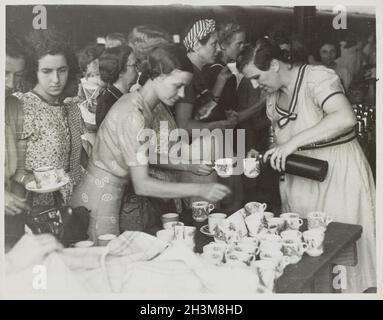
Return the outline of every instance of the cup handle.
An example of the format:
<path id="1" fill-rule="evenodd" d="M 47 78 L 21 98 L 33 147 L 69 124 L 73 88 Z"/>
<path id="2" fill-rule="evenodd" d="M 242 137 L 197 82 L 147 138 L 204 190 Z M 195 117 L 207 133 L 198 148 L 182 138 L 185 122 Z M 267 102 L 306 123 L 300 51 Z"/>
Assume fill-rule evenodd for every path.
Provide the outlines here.
<path id="1" fill-rule="evenodd" d="M 327 216 L 325 220 L 326 224 L 326 227 L 329 223 L 333 222 L 333 217 L 329 216 Z"/>
<path id="2" fill-rule="evenodd" d="M 266 202 L 265 204 L 264 202 L 262 205 L 263 210 L 266 210 L 267 206 Z"/>
<path id="3" fill-rule="evenodd" d="M 256 247 L 255 251 L 255 255 L 259 255 L 260 251 L 260 248 L 258 247 Z"/>
<path id="4" fill-rule="evenodd" d="M 299 226 L 302 226 L 303 224 L 303 220 L 302 219 L 298 219 L 299 223 Z"/>
<path id="5" fill-rule="evenodd" d="M 211 203 L 209 205 L 208 211 L 209 209 L 209 213 L 215 209 L 215 205 Z"/>
<path id="6" fill-rule="evenodd" d="M 308 246 L 307 243 L 303 242 L 301 246 L 302 250 L 302 254 L 308 250 Z"/>

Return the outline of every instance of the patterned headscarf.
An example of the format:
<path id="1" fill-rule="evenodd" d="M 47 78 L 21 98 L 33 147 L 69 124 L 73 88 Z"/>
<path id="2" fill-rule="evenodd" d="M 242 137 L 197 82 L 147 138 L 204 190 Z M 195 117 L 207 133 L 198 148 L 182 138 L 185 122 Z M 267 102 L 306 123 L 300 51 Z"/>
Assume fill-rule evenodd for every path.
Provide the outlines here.
<path id="1" fill-rule="evenodd" d="M 210 19 L 202 19 L 204 20 L 199 20 L 193 24 L 192 28 L 189 31 L 185 37 L 183 41 L 184 46 L 189 50 L 191 50 L 194 46 L 197 41 L 199 41 L 211 33 L 215 31 L 215 26 L 216 22 L 214 20 Z"/>

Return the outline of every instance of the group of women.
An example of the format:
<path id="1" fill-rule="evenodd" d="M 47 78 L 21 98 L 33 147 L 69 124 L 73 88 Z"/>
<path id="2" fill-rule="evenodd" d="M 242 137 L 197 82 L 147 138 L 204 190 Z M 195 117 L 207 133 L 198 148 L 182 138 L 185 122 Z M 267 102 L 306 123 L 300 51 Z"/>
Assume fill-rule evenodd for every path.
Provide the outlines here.
<path id="1" fill-rule="evenodd" d="M 179 165 L 167 151 L 172 146 L 159 134 L 149 141 L 160 157 L 167 157 L 167 163 L 150 163 L 143 151 L 141 137 L 146 128 L 158 133 L 161 121 L 167 121 L 169 130 L 181 128 L 190 132 L 194 129 L 225 130 L 245 126 L 252 117 L 257 117 L 265 104 L 267 114 L 275 133 L 275 143 L 266 153 L 274 169 L 283 172 L 287 156 L 296 152 L 330 162 L 328 176 L 322 183 L 286 174 L 280 185 L 283 212 L 297 212 L 303 217 L 310 211 L 324 211 L 340 222 L 359 224 L 363 226 L 363 236 L 358 242 L 359 263 L 357 267 L 347 269 L 348 291 L 359 292 L 376 285 L 375 250 L 375 187 L 370 167 L 354 135 L 355 117 L 338 75 L 331 69 L 307 64 L 307 56 L 298 42 L 292 41 L 288 51 L 267 39 L 260 39 L 254 46 L 246 45 L 246 31 L 239 25 L 231 23 L 218 26 L 214 20 L 204 19 L 195 22 L 186 29 L 182 44 L 173 44 L 169 35 L 159 28 L 146 26 L 135 27 L 128 37 L 128 45 L 119 45 L 100 50 L 88 47 L 81 52 L 83 79 L 78 82 L 79 66 L 69 46 L 61 34 L 47 30 L 33 31 L 28 40 L 30 49 L 26 75 L 30 90 L 13 94 L 19 99 L 23 112 L 23 128 L 17 143 L 18 156 L 16 173 L 12 178 L 18 187 L 17 192 L 22 195 L 23 188 L 33 177 L 33 170 L 46 166 L 64 169 L 71 182 L 60 190 L 62 202 L 75 206 L 84 206 L 90 210 L 89 238 L 94 240 L 101 234 L 109 233 L 118 234 L 125 230 L 149 230 L 159 225 L 160 213 L 181 212 L 196 198 L 219 204 L 223 210 L 231 212 L 243 206 L 242 176 L 234 176 L 225 180 L 219 180 L 209 160 L 214 160 L 214 148 L 204 137 L 183 146 L 192 150 L 199 148 L 201 141 L 212 157 L 194 163 L 193 154 Z M 33 210 L 56 204 L 57 197 L 52 194 L 27 193 Z M 239 72 L 231 72 L 229 64 L 235 62 Z"/>

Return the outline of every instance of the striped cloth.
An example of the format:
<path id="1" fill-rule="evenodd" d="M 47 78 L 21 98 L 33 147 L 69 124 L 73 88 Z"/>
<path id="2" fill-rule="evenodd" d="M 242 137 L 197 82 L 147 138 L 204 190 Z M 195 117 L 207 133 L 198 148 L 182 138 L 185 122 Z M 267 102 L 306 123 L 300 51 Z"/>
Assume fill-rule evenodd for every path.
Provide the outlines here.
<path id="1" fill-rule="evenodd" d="M 197 41 L 199 41 L 204 38 L 211 33 L 215 31 L 215 26 L 216 22 L 214 20 L 210 19 L 203 19 L 196 22 L 195 22 L 185 37 L 183 41 L 184 46 L 189 50 L 193 49 L 194 46 Z"/>

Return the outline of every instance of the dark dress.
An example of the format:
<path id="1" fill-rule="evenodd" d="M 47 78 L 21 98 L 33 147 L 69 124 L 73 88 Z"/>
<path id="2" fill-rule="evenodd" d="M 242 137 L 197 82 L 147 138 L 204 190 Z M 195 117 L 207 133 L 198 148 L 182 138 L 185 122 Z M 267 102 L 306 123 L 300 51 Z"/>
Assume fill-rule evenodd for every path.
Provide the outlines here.
<path id="1" fill-rule="evenodd" d="M 103 90 L 102 90 L 97 98 L 96 119 L 96 124 L 97 128 L 99 128 L 106 115 L 109 111 L 112 106 L 123 94 L 120 90 L 113 85 L 109 85 Z"/>

